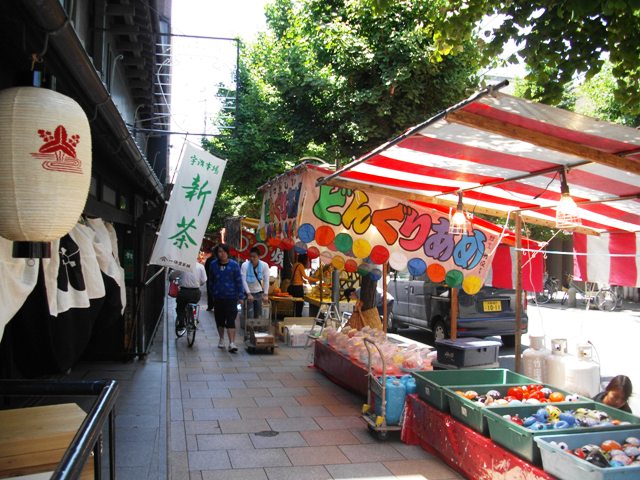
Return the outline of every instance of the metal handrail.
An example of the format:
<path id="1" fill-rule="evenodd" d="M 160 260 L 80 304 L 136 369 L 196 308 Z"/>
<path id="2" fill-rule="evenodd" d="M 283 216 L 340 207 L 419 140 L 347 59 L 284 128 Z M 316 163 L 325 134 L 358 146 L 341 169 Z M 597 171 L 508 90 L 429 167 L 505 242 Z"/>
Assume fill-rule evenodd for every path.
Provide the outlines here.
<path id="1" fill-rule="evenodd" d="M 69 480 L 79 478 L 83 468 L 92 451 L 94 452 L 94 478 L 102 479 L 102 430 L 108 419 L 109 453 L 109 471 L 111 480 L 115 480 L 115 423 L 114 410 L 119 388 L 115 380 L 104 380 L 80 382 L 64 382 L 49 380 L 0 380 L 0 396 L 57 396 L 94 395 L 98 396 L 74 437 L 59 463 L 51 478 L 57 480 Z"/>

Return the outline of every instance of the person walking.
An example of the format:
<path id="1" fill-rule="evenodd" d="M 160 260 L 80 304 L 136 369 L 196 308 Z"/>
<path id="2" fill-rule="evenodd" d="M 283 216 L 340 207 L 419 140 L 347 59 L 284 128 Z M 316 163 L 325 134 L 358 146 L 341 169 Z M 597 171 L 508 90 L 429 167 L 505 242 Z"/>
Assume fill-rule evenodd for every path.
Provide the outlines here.
<path id="1" fill-rule="evenodd" d="M 263 294 L 268 293 L 269 283 L 269 267 L 267 263 L 259 259 L 260 250 L 256 247 L 252 247 L 250 251 L 249 260 L 245 262 L 241 265 L 241 273 L 244 291 L 248 300 L 247 307 L 251 306 L 251 312 L 252 316 L 249 318 L 259 318 L 261 313 L 263 300 L 268 299 Z"/>
<path id="2" fill-rule="evenodd" d="M 179 330 L 185 328 L 184 319 L 185 308 L 187 304 L 192 303 L 198 304 L 201 296 L 200 287 L 207 282 L 207 276 L 204 266 L 197 261 L 190 271 L 182 271 L 174 270 L 170 275 L 171 280 L 179 279 L 179 292 L 176 298 L 176 324 Z"/>
<path id="3" fill-rule="evenodd" d="M 229 256 L 229 247 L 225 244 L 220 244 L 214 248 L 216 259 L 210 264 L 208 288 L 213 298 L 214 315 L 220 339 L 217 348 L 225 349 L 224 332 L 226 327 L 229 342 L 228 351 L 234 354 L 238 350 L 235 344 L 235 323 L 237 315 L 237 306 L 245 296 L 239 264 Z"/>
<path id="4" fill-rule="evenodd" d="M 210 267 L 211 263 L 215 260 L 215 256 L 214 247 L 211 247 L 209 253 L 209 255 L 205 261 L 204 265 L 207 277 L 207 284 L 209 280 L 209 275 Z M 213 298 L 208 288 L 207 289 L 207 311 L 213 311 Z"/>

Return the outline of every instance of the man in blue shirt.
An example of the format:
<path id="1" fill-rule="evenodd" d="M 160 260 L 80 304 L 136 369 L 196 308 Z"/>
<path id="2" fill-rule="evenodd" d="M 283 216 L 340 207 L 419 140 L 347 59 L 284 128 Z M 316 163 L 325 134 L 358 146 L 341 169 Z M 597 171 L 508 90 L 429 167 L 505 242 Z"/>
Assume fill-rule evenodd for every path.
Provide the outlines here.
<path id="1" fill-rule="evenodd" d="M 224 331 L 226 327 L 229 341 L 228 351 L 234 354 L 238 350 L 235 344 L 235 323 L 238 312 L 237 307 L 244 297 L 244 291 L 239 263 L 229 257 L 229 247 L 225 244 L 221 244 L 214 248 L 216 259 L 210 264 L 208 285 L 214 304 L 214 316 L 220 338 L 218 348 L 225 349 L 224 336 Z"/>

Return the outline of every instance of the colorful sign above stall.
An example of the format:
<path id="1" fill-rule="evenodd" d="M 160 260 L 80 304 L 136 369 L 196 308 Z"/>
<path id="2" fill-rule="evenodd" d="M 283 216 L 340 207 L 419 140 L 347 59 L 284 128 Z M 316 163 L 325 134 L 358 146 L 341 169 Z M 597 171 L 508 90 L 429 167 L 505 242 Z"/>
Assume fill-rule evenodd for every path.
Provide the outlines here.
<path id="1" fill-rule="evenodd" d="M 204 234 L 207 227 L 225 167 L 226 161 L 218 158 L 188 142 L 184 148 L 178 173 L 151 258 L 150 263 L 184 271 L 190 271 L 197 260 Z"/>
<path id="2" fill-rule="evenodd" d="M 240 246 L 239 250 L 232 248 L 231 254 L 244 260 L 248 260 L 250 255 L 250 250 L 255 247 L 259 249 L 259 258 L 265 262 L 270 266 L 274 266 L 282 269 L 284 252 L 279 248 L 270 247 L 266 242 L 261 242 L 256 240 L 256 236 L 248 230 L 244 229 L 241 231 Z"/>
<path id="3" fill-rule="evenodd" d="M 265 192 L 261 222 L 258 234 L 261 240 L 278 242 L 283 249 L 290 246 L 300 252 L 306 251 L 311 258 L 319 257 L 322 262 L 347 271 L 378 277 L 382 276 L 382 266 L 386 261 L 394 269 L 400 271 L 408 270 L 413 276 L 425 275 L 433 282 L 443 282 L 452 287 L 462 287 L 468 294 L 474 294 L 482 287 L 500 236 L 488 229 L 473 224 L 469 235 L 449 235 L 449 216 L 430 208 L 402 201 L 395 197 L 370 192 L 325 186 L 316 187 L 316 180 L 327 173 L 309 166 L 304 171 L 284 176 L 271 184 Z"/>

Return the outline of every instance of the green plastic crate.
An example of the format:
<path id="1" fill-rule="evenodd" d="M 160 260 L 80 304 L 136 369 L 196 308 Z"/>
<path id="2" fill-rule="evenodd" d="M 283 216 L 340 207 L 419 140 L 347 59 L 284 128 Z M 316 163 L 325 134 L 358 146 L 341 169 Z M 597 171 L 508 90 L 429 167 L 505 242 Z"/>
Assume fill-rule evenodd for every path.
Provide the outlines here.
<path id="1" fill-rule="evenodd" d="M 533 438 L 540 436 L 568 435 L 576 433 L 584 433 L 614 431 L 640 427 L 640 418 L 617 409 L 592 401 L 590 402 L 575 402 L 559 408 L 563 411 L 572 410 L 582 407 L 592 409 L 596 409 L 606 412 L 613 419 L 630 422 L 630 425 L 616 425 L 600 427 L 578 427 L 555 430 L 549 430 L 533 431 L 502 418 L 502 415 L 518 414 L 522 419 L 536 412 L 541 407 L 538 405 L 515 407 L 506 407 L 486 409 L 485 414 L 489 427 L 490 436 L 493 441 L 519 456 L 536 465 L 541 466 L 541 456 L 539 448 Z"/>
<path id="2" fill-rule="evenodd" d="M 444 391 L 448 399 L 450 412 L 452 416 L 473 429 L 486 436 L 489 436 L 489 428 L 484 412 L 488 409 L 499 412 L 501 409 L 508 408 L 510 409 L 519 408 L 514 406 L 488 407 L 483 407 L 457 394 L 455 390 L 472 390 L 477 391 L 481 396 L 490 390 L 496 390 L 505 396 L 509 388 L 519 385 L 484 385 L 468 386 L 457 386 L 445 387 Z M 552 404 L 559 407 L 575 405 L 576 402 L 556 402 Z M 560 389 L 549 387 L 555 392 L 563 393 L 566 397 L 570 393 Z M 580 402 L 591 402 L 591 400 L 584 397 L 580 397 Z M 530 404 L 523 404 L 522 407 L 532 406 Z"/>
<path id="3" fill-rule="evenodd" d="M 443 411 L 448 411 L 449 407 L 448 399 L 442 387 L 472 385 L 476 386 L 485 385 L 511 385 L 538 384 L 539 382 L 523 375 L 518 374 L 507 369 L 461 369 L 459 370 L 443 370 L 414 372 L 412 374 L 416 380 L 417 392 L 418 396 L 430 404 Z"/>

